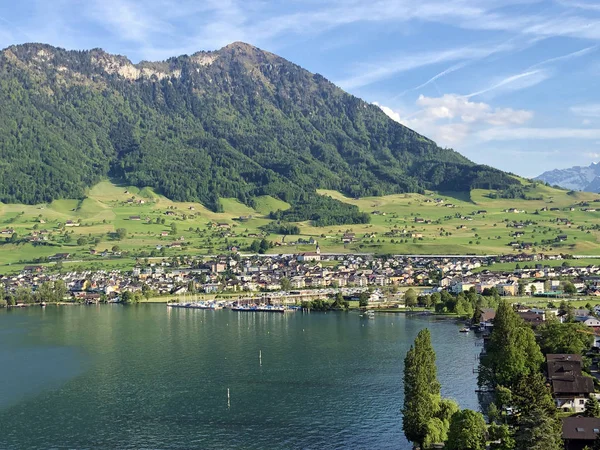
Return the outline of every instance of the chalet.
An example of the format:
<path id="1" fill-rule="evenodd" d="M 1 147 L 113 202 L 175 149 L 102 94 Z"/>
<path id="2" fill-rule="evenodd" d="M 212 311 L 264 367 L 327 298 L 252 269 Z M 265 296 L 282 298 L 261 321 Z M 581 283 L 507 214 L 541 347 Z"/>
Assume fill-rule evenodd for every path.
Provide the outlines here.
<path id="1" fill-rule="evenodd" d="M 140 221 L 141 219 L 141 217 L 139 216 L 131 216 L 130 215 L 129 220 L 136 221 Z"/>
<path id="2" fill-rule="evenodd" d="M 545 322 L 545 313 L 539 314 L 532 311 L 519 311 L 518 314 L 525 322 L 533 327 L 535 327 Z"/>
<path id="3" fill-rule="evenodd" d="M 342 242 L 345 243 L 350 243 L 355 241 L 356 239 L 355 234 L 353 233 L 345 233 L 342 237 Z"/>
<path id="4" fill-rule="evenodd" d="M 68 220 L 65 222 L 65 226 L 68 227 L 76 227 L 80 226 L 80 223 L 72 221 L 73 220 Z"/>
<path id="5" fill-rule="evenodd" d="M 493 321 L 495 318 L 496 313 L 495 309 L 491 308 L 481 308 L 480 327 L 483 328 L 491 328 L 493 325 Z"/>
<path id="6" fill-rule="evenodd" d="M 15 231 L 13 230 L 15 229 L 2 229 L 4 230 L 0 230 L 0 236 L 9 236 L 9 237 L 13 235 Z"/>
<path id="7" fill-rule="evenodd" d="M 585 448 L 592 448 L 600 433 L 600 418 L 590 417 L 567 417 L 562 419 L 562 438 L 565 444 L 565 450 L 582 450 Z"/>
<path id="8" fill-rule="evenodd" d="M 162 232 L 161 232 L 160 236 L 163 237 L 169 236 L 169 232 L 165 231 L 164 231 Z"/>
<path id="9" fill-rule="evenodd" d="M 560 234 L 562 235 L 558 235 L 555 240 L 557 241 L 555 242 L 562 242 L 566 241 L 568 237 L 567 236 L 566 234 Z"/>
<path id="10" fill-rule="evenodd" d="M 217 226 L 217 228 L 224 229 L 229 229 L 230 227 L 231 226 L 227 223 L 218 223 Z"/>
<path id="11" fill-rule="evenodd" d="M 49 260 L 61 260 L 68 259 L 70 258 L 70 254 L 68 253 L 58 253 L 54 255 L 48 257 Z"/>
<path id="12" fill-rule="evenodd" d="M 547 369 L 548 379 L 552 388 L 552 392 L 557 408 L 567 411 L 582 412 L 584 411 L 587 398 L 595 392 L 593 378 L 582 375 L 582 359 L 581 355 L 573 354 L 547 354 Z"/>
<path id="13" fill-rule="evenodd" d="M 165 212 L 165 215 L 170 216 L 174 216 L 177 214 L 173 211 L 169 210 Z"/>
<path id="14" fill-rule="evenodd" d="M 414 222 L 417 223 L 424 223 L 425 221 L 425 219 L 420 217 L 415 217 Z"/>
<path id="15" fill-rule="evenodd" d="M 557 207 L 553 207 L 549 209 L 551 210 L 549 211 L 555 211 L 553 212 L 558 211 L 561 210 Z"/>
<path id="16" fill-rule="evenodd" d="M 487 210 L 479 210 L 475 213 L 478 214 L 487 214 Z"/>

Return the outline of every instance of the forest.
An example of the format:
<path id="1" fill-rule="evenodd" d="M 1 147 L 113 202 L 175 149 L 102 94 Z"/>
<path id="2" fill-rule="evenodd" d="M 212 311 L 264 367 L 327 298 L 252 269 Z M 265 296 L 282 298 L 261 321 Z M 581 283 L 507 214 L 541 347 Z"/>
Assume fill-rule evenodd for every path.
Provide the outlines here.
<path id="1" fill-rule="evenodd" d="M 174 201 L 198 201 L 217 212 L 221 209 L 219 198 L 233 197 L 250 206 L 257 196 L 270 195 L 294 206 L 286 212 L 273 212 L 275 217 L 288 221 L 311 219 L 315 224 L 364 223 L 369 219 L 346 204 L 317 197 L 315 189 L 334 189 L 352 197 L 374 196 L 430 189 L 468 191 L 473 188 L 505 189 L 518 182 L 511 176 L 490 167 L 477 165 L 450 149 L 442 149 L 432 141 L 388 118 L 379 108 L 342 91 L 319 74 L 313 74 L 273 54 L 242 43 L 234 43 L 218 51 L 179 56 L 163 62 L 133 64 L 124 57 L 107 54 L 103 50 L 69 51 L 42 44 L 26 44 L 7 48 L 0 53 L 0 202 L 38 204 L 62 198 L 83 198 L 88 187 L 109 176 L 134 186 L 150 186 Z"/>

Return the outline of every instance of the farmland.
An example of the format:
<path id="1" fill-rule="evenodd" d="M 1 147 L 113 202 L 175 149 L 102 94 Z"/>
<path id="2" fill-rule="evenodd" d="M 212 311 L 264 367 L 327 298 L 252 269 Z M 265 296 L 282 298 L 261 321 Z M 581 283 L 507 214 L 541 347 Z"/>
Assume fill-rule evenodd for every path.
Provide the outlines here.
<path id="1" fill-rule="evenodd" d="M 14 272 L 26 264 L 47 263 L 47 259 L 58 253 L 69 253 L 69 258 L 61 263 L 66 267 L 131 267 L 137 258 L 152 258 L 223 253 L 234 247 L 246 253 L 254 240 L 265 238 L 275 245 L 267 251 L 275 253 L 293 253 L 314 250 L 316 241 L 323 252 L 421 254 L 501 254 L 521 252 L 554 253 L 600 256 L 600 210 L 600 195 L 560 190 L 522 180 L 529 199 L 493 198 L 493 191 L 473 190 L 470 195 L 449 193 L 401 194 L 382 197 L 348 198 L 335 191 L 318 192 L 357 206 L 371 216 L 370 224 L 315 227 L 308 222 L 298 223 L 300 236 L 284 236 L 266 233 L 260 228 L 271 222 L 268 218 L 269 211 L 290 207 L 285 202 L 268 196 L 256 198 L 254 209 L 234 199 L 221 199 L 223 213 L 214 213 L 198 203 L 172 201 L 148 188 L 140 189 L 104 181 L 91 188 L 83 200 L 62 200 L 40 205 L 0 204 L 0 273 Z"/>

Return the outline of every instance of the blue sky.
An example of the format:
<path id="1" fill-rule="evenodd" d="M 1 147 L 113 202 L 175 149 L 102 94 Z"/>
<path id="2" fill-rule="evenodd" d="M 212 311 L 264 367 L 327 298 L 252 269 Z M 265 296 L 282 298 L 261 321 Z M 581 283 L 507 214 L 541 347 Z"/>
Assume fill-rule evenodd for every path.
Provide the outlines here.
<path id="1" fill-rule="evenodd" d="M 535 176 L 546 170 L 600 162 L 600 0 L 204 0 L 22 0 L 0 2 L 0 47 L 26 42 L 42 42 L 71 49 L 102 48 L 109 52 L 127 55 L 132 61 L 165 59 L 171 56 L 217 49 L 233 41 L 244 41 L 273 52 L 329 79 L 349 92 L 379 105 L 389 116 L 448 147 L 452 147 L 477 162 L 487 164 L 525 176 Z"/>

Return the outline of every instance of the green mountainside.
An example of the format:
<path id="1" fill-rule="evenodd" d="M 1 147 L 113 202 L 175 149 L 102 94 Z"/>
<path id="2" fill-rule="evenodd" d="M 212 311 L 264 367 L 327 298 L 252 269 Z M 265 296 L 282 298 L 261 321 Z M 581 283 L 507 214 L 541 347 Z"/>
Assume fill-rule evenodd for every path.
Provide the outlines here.
<path id="1" fill-rule="evenodd" d="M 214 52 L 204 52 L 172 58 L 163 62 L 143 62 L 134 65 L 126 58 L 95 49 L 88 51 L 68 51 L 39 43 L 8 47 L 0 55 L 0 202 L 35 204 L 63 198 L 84 198 L 88 188 L 110 175 L 131 186 L 149 186 L 174 201 L 198 201 L 214 211 L 223 210 L 219 198 L 234 198 L 254 208 L 256 197 L 268 195 L 294 205 L 287 214 L 295 220 L 309 219 L 311 204 L 336 211 L 329 200 L 317 199 L 316 188 L 340 191 L 349 197 L 375 196 L 406 192 L 422 192 L 426 189 L 466 192 L 473 188 L 502 189 L 518 181 L 501 171 L 473 163 L 453 150 L 439 148 L 434 142 L 389 119 L 380 109 L 346 93 L 320 75 L 311 73 L 275 55 L 243 43 L 235 43 Z M 357 209 L 350 211 L 351 221 L 361 221 Z M 337 221 L 321 217 L 323 225 Z"/>

